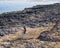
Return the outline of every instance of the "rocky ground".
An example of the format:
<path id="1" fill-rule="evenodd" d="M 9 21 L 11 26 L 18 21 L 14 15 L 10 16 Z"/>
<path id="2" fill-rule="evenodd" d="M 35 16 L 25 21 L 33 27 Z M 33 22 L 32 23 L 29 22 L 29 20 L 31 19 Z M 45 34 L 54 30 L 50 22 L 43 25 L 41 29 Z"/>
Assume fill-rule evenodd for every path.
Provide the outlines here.
<path id="1" fill-rule="evenodd" d="M 1 42 L 0 44 L 0 48 L 60 48 L 60 42 L 55 42 L 47 41 L 43 41 L 36 39 L 30 39 L 26 40 L 18 39 L 16 40 L 4 42 Z"/>
<path id="2" fill-rule="evenodd" d="M 34 6 L 30 8 L 25 8 L 24 10 L 20 11 L 13 12 L 9 12 L 1 14 L 0 15 L 0 48 L 60 48 L 60 4 L 58 3 L 54 4 L 48 5 L 40 5 Z"/>

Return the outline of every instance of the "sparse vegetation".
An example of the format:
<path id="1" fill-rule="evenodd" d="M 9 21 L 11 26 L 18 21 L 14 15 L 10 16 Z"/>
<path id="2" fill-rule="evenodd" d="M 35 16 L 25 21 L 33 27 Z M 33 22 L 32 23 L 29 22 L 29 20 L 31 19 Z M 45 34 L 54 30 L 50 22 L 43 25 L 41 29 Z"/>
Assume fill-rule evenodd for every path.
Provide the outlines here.
<path id="1" fill-rule="evenodd" d="M 60 46 L 60 4 L 53 4 L 51 5 L 38 5 L 31 8 L 25 8 L 23 11 L 9 12 L 1 14 L 0 15 L 0 48 L 60 48 L 59 44 Z"/>

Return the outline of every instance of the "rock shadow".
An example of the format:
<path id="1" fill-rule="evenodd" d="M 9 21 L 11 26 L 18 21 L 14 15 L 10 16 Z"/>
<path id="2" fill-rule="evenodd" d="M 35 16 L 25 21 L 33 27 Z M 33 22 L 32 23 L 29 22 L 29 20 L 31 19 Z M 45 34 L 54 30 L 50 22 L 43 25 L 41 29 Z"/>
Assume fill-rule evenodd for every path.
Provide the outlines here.
<path id="1" fill-rule="evenodd" d="M 43 31 L 37 39 L 40 39 L 42 41 L 47 41 L 56 42 L 60 42 L 60 39 L 59 38 L 55 38 L 52 36 L 51 35 L 55 32 L 45 31 L 44 32 Z"/>

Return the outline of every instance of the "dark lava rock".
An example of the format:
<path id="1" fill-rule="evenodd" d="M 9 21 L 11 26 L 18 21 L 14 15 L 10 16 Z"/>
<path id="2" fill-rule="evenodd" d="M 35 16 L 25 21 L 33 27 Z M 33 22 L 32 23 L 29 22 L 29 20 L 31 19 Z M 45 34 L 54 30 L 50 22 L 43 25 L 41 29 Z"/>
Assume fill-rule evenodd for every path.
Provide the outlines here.
<path id="1" fill-rule="evenodd" d="M 24 26 L 30 27 L 30 28 L 37 28 L 37 27 L 41 27 L 41 26 L 45 27 L 45 26 L 51 22 L 51 23 L 55 23 L 55 25 L 56 27 L 53 27 L 53 29 L 51 31 L 45 32 L 45 33 L 43 32 L 43 33 L 42 32 L 40 36 L 41 36 L 41 38 L 44 38 L 43 40 L 51 40 L 51 38 L 50 37 L 52 37 L 53 38 L 53 40 L 56 40 L 54 39 L 55 38 L 55 36 L 54 37 L 52 37 L 52 34 L 58 31 L 58 35 L 60 31 L 59 30 L 60 30 L 60 27 L 59 27 L 60 25 L 56 25 L 60 23 L 60 4 L 58 3 L 57 4 L 51 4 L 51 5 L 38 5 L 31 8 L 26 8 L 23 11 L 10 12 L 9 13 L 7 12 L 7 13 L 0 14 L 0 36 L 4 36 L 5 35 L 11 34 L 17 32 L 19 27 L 23 27 L 24 28 Z M 51 35 L 50 36 L 48 34 L 50 34 L 50 32 L 51 32 Z M 56 30 L 54 28 L 57 28 Z M 59 22 L 59 23 L 56 22 Z M 60 37 L 57 37 L 60 38 Z M 13 29 L 13 28 L 15 28 Z M 57 27 L 58 27 L 58 28 Z M 59 30 L 58 29 L 59 29 Z M 55 31 L 54 30 L 55 30 Z M 33 31 L 32 31 L 33 32 Z M 58 36 L 59 36 L 59 35 Z"/>

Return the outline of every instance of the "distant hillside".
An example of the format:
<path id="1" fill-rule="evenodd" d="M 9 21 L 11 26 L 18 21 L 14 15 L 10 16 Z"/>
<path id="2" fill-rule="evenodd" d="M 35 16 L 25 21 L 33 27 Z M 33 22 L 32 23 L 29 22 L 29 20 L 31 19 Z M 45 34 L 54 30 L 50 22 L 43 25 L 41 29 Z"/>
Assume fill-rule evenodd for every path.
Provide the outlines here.
<path id="1" fill-rule="evenodd" d="M 9 12 L 1 14 L 0 15 L 0 48 L 60 48 L 60 3 L 55 3 L 57 4 L 45 5 L 37 5 L 30 8 L 25 8 L 24 10 L 20 11 Z"/>
<path id="2" fill-rule="evenodd" d="M 12 33 L 18 32 L 20 29 L 19 27 L 22 27 L 24 31 L 23 32 L 25 31 L 26 32 L 28 33 L 27 31 L 29 31 L 29 30 L 26 30 L 26 29 L 28 29 L 28 28 L 32 28 L 32 30 L 30 29 L 32 34 L 33 33 L 35 28 L 36 28 L 37 32 L 39 27 L 39 32 L 36 33 L 39 33 L 37 35 L 40 34 L 40 32 L 42 32 L 46 30 L 47 32 L 50 29 L 50 31 L 52 30 L 52 33 L 54 29 L 57 31 L 59 29 L 60 30 L 60 25 L 59 25 L 60 24 L 60 4 L 58 3 L 57 4 L 51 4 L 51 5 L 37 5 L 37 6 L 34 6 L 30 8 L 26 8 L 23 10 L 22 11 L 16 11 L 16 12 L 8 12 L 8 13 L 3 13 L 3 14 L 0 14 L 0 36 L 5 36 L 5 35 L 12 34 Z M 40 27 L 42 27 L 43 28 L 43 31 L 40 31 L 41 28 Z M 49 27 L 46 29 L 45 27 Z M 26 29 L 24 29 L 24 26 Z M 52 29 L 52 28 L 54 28 Z M 25 38 L 23 37 L 23 38 Z M 34 28 L 34 29 L 33 29 Z M 55 29 L 56 28 L 56 29 Z M 57 28 L 58 28 L 58 29 Z M 45 29 L 45 30 L 44 29 Z M 25 30 L 26 30 L 26 31 Z M 30 32 L 29 32 L 30 33 Z M 29 37 L 28 38 L 29 38 Z"/>

